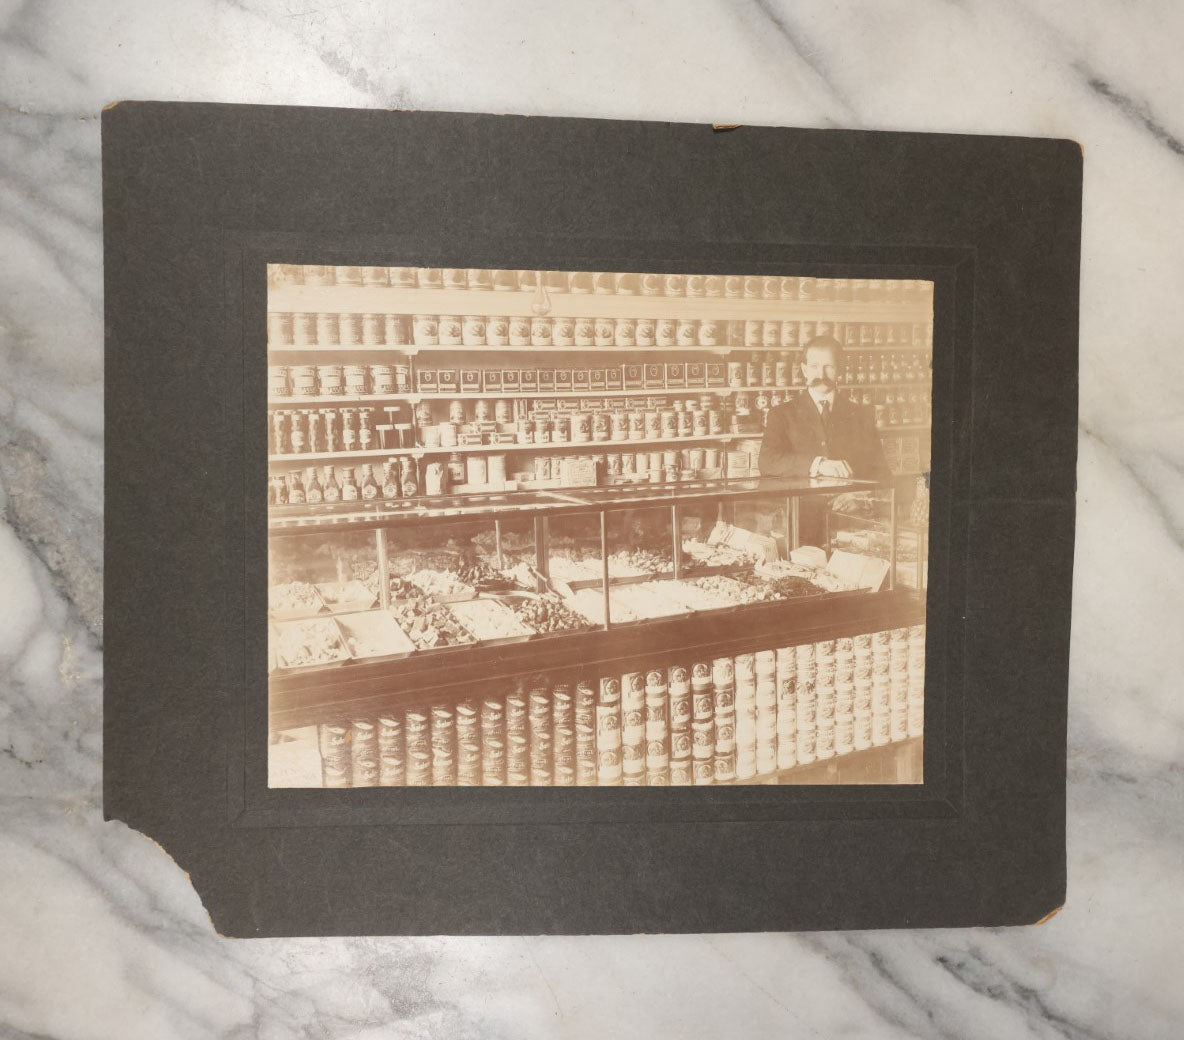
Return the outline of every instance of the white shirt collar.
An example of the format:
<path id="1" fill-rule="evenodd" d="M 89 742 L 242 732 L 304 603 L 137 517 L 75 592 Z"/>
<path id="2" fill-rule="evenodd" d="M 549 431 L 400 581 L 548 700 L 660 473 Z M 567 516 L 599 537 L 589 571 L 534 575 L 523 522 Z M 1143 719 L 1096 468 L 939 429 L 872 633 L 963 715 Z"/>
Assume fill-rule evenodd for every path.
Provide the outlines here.
<path id="1" fill-rule="evenodd" d="M 834 389 L 827 390 L 819 387 L 809 387 L 808 391 L 816 406 L 820 409 L 822 401 L 829 402 L 833 411 L 836 394 Z"/>

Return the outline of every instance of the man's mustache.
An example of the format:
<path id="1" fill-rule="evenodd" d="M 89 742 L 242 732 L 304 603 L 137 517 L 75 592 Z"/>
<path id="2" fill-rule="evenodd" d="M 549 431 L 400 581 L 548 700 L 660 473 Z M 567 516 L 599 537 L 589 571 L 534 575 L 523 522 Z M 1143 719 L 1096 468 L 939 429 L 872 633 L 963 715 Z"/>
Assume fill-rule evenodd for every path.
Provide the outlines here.
<path id="1" fill-rule="evenodd" d="M 835 380 L 832 380 L 825 377 L 816 377 L 808 383 L 808 387 L 817 387 L 834 388 L 837 384 Z"/>

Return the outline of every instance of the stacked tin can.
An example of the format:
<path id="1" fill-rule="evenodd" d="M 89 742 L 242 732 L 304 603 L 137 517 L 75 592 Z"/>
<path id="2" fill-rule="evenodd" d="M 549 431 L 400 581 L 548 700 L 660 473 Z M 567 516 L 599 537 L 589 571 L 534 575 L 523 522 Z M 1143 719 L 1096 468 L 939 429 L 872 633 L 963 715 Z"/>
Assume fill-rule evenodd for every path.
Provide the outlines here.
<path id="1" fill-rule="evenodd" d="M 710 665 L 700 662 L 692 665 L 691 674 L 692 714 L 692 763 L 694 785 L 705 785 L 714 783 L 715 728 L 714 688 Z"/>
<path id="2" fill-rule="evenodd" d="M 670 786 L 669 720 L 668 715 L 669 688 L 665 669 L 654 669 L 646 672 L 645 687 L 645 738 L 646 744 L 645 765 L 647 786 Z"/>
<path id="3" fill-rule="evenodd" d="M 714 714 L 714 782 L 730 782 L 736 778 L 737 753 L 735 695 L 735 663 L 732 657 L 723 657 L 712 660 L 712 675 Z"/>
<path id="4" fill-rule="evenodd" d="M 813 644 L 803 644 L 795 647 L 795 753 L 799 766 L 816 762 L 816 713 L 817 705 L 815 648 Z"/>
<path id="5" fill-rule="evenodd" d="M 481 704 L 481 725 L 480 730 L 483 786 L 503 786 L 506 781 L 506 733 L 504 708 L 502 702 L 495 698 L 486 698 Z"/>
<path id="6" fill-rule="evenodd" d="M 623 780 L 622 757 L 622 703 L 620 681 L 615 678 L 602 678 L 599 684 L 598 699 L 596 709 L 598 782 L 600 786 L 620 786 Z"/>
<path id="7" fill-rule="evenodd" d="M 797 764 L 796 749 L 797 710 L 796 695 L 796 655 L 794 647 L 782 647 L 775 650 L 776 720 L 777 749 L 776 754 L 776 768 L 782 770 L 792 768 Z"/>
<path id="8" fill-rule="evenodd" d="M 377 737 L 379 760 L 379 782 L 381 786 L 402 786 L 406 784 L 406 756 L 404 736 L 404 721 L 401 713 L 393 713 L 379 717 Z"/>
<path id="9" fill-rule="evenodd" d="M 640 670 L 598 680 L 526 676 L 504 695 L 410 708 L 373 718 L 321 725 L 318 731 L 323 786 L 655 786 L 774 781 L 778 772 L 921 735 L 924 721 L 925 627 L 918 625 L 691 663 Z"/>
<path id="10" fill-rule="evenodd" d="M 686 786 L 693 784 L 692 749 L 693 745 L 692 728 L 692 689 L 688 670 L 682 666 L 672 666 L 668 673 L 670 752 L 670 782 L 672 786 Z"/>
<path id="11" fill-rule="evenodd" d="M 506 786 L 530 786 L 530 772 L 528 730 L 528 707 L 527 696 L 523 690 L 507 696 L 505 704 L 506 757 Z"/>
<path id="12" fill-rule="evenodd" d="M 907 731 L 909 737 L 921 736 L 924 729 L 924 702 L 926 634 L 924 625 L 913 625 L 908 630 L 908 655 L 907 659 L 908 675 L 908 685 L 907 698 L 908 708 Z"/>
<path id="13" fill-rule="evenodd" d="M 756 770 L 758 774 L 768 774 L 777 771 L 778 725 L 777 721 L 778 695 L 776 656 L 774 651 L 762 651 L 755 654 L 756 746 Z"/>
<path id="14" fill-rule="evenodd" d="M 755 659 L 753 654 L 741 654 L 734 659 L 735 689 L 736 779 L 741 780 L 751 779 L 757 773 L 757 715 Z"/>
<path id="15" fill-rule="evenodd" d="M 623 674 L 621 681 L 621 732 L 623 781 L 625 786 L 642 786 L 645 780 L 646 760 L 646 741 L 645 716 L 646 706 L 644 673 L 639 671 Z"/>

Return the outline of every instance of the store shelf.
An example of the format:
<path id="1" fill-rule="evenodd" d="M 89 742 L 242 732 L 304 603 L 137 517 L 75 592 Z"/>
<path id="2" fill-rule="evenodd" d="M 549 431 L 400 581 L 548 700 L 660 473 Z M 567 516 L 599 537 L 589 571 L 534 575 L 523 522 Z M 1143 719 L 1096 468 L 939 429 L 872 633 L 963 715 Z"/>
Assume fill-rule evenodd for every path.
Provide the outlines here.
<path id="1" fill-rule="evenodd" d="M 910 303 L 836 301 L 808 302 L 790 300 L 602 294 L 578 294 L 548 291 L 546 317 L 639 317 L 731 320 L 814 320 L 867 323 L 926 324 L 932 321 L 932 298 L 928 295 Z M 539 297 L 536 291 L 400 288 L 385 286 L 312 286 L 284 285 L 268 290 L 268 311 L 307 312 L 531 316 Z"/>
<path id="2" fill-rule="evenodd" d="M 801 385 L 785 386 L 703 387 L 677 387 L 621 390 L 531 391 L 472 392 L 468 391 L 442 392 L 405 392 L 377 395 L 324 395 L 269 398 L 268 407 L 301 407 L 318 404 L 371 404 L 384 401 L 397 401 L 415 403 L 434 400 L 565 399 L 630 398 L 691 395 L 710 393 L 725 396 L 738 393 L 782 392 L 800 393 L 806 389 Z M 869 384 L 842 384 L 839 391 L 852 390 L 857 391 L 881 389 L 892 390 L 903 389 L 930 392 L 932 386 L 927 382 L 893 382 Z"/>
<path id="3" fill-rule="evenodd" d="M 419 457 L 445 454 L 504 453 L 518 451 L 541 453 L 569 453 L 588 454 L 610 449 L 644 449 L 648 446 L 736 441 L 761 436 L 758 434 L 710 434 L 701 436 L 632 440 L 565 442 L 489 444 L 379 449 L 368 449 L 364 451 L 285 454 L 268 456 L 268 462 L 298 464 L 305 462 L 401 456 Z"/>
<path id="4" fill-rule="evenodd" d="M 750 347 L 689 345 L 681 346 L 537 346 L 508 345 L 502 346 L 478 345 L 404 345 L 342 346 L 338 345 L 318 346 L 299 346 L 289 345 L 273 346 L 268 344 L 268 353 L 389 353 L 407 356 L 415 356 L 421 353 L 478 353 L 491 355 L 512 354 L 555 354 L 580 355 L 613 353 L 620 354 L 674 354 L 687 353 L 722 356 L 738 351 L 762 351 L 782 348 L 754 348 Z"/>

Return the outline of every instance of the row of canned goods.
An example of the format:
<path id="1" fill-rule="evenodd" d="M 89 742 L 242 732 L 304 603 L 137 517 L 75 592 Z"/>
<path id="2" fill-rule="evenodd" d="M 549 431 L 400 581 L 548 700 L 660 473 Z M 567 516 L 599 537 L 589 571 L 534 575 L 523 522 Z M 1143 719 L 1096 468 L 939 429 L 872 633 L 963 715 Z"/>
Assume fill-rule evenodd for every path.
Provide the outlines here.
<path id="1" fill-rule="evenodd" d="M 535 291 L 541 282 L 546 291 L 577 294 L 780 300 L 808 302 L 877 302 L 907 304 L 932 300 L 933 283 L 915 280 L 843 279 L 765 275 L 737 275 L 636 272 L 578 272 L 530 270 L 364 266 L 272 265 L 270 283 L 277 287 L 288 285 L 415 288 L 486 291 Z"/>
<path id="2" fill-rule="evenodd" d="M 422 346 L 657 347 L 799 348 L 816 336 L 832 336 L 851 349 L 931 346 L 932 326 L 919 324 L 877 324 L 787 320 L 733 320 L 669 318 L 508 316 L 307 312 L 270 312 L 268 316 L 268 340 L 270 348 L 301 347 L 349 348 Z"/>
<path id="3" fill-rule="evenodd" d="M 317 727 L 324 787 L 397 786 L 680 786 L 775 781 L 781 772 L 922 735 L 924 719 L 924 625 L 593 678 L 539 676 L 518 680 L 511 689 Z"/>
<path id="4" fill-rule="evenodd" d="M 269 398 L 277 398 L 317 396 L 378 395 L 411 392 L 411 371 L 409 363 L 405 361 L 392 364 L 331 364 L 291 366 L 273 365 L 268 367 Z"/>

